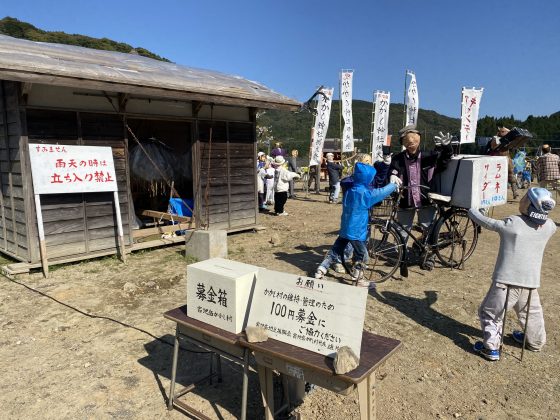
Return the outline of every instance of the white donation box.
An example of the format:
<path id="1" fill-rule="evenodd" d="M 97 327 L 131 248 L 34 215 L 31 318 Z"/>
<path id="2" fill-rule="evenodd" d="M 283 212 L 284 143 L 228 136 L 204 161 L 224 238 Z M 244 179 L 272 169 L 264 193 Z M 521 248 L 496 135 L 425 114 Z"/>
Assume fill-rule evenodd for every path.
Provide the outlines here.
<path id="1" fill-rule="evenodd" d="M 214 258 L 186 266 L 187 268 L 187 316 L 223 329 L 232 333 L 237 334 L 244 330 L 247 319 L 250 302 L 251 291 L 259 268 L 255 266 L 221 258 Z"/>
<path id="2" fill-rule="evenodd" d="M 452 158 L 446 170 L 439 175 L 439 192 L 443 195 L 452 196 L 451 204 L 458 207 L 469 208 L 473 207 L 477 208 L 501 205 L 507 203 L 508 169 L 508 158 L 504 156 L 459 155 Z"/>

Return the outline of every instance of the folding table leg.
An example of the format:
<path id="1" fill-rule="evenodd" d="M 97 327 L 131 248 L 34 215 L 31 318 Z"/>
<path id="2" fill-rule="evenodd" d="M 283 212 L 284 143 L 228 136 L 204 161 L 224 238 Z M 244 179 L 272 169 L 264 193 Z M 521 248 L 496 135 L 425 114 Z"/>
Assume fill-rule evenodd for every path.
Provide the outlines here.
<path id="1" fill-rule="evenodd" d="M 249 350 L 244 348 L 243 369 L 243 374 L 242 397 L 241 420 L 246 420 L 247 404 L 248 380 Z"/>
<path id="2" fill-rule="evenodd" d="M 272 370 L 264 366 L 257 364 L 257 368 L 258 372 L 262 399 L 265 412 L 265 420 L 273 420 L 274 406 L 273 384 L 272 381 Z"/>
<path id="3" fill-rule="evenodd" d="M 172 364 L 171 378 L 170 391 L 168 401 L 168 410 L 173 410 L 173 403 L 175 392 L 176 375 L 178 356 L 179 346 L 179 342 L 178 335 L 179 333 L 177 325 L 174 341 L 173 359 Z"/>

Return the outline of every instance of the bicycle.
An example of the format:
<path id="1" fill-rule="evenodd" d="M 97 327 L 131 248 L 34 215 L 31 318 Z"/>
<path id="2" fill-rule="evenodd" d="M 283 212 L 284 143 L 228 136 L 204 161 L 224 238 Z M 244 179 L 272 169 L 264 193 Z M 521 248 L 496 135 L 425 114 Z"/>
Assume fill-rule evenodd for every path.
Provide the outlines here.
<path id="1" fill-rule="evenodd" d="M 408 252 L 406 248 L 405 234 L 413 241 L 412 248 L 418 251 L 422 260 L 421 267 L 431 269 L 427 264 L 434 254 L 442 265 L 451 268 L 459 268 L 472 255 L 478 240 L 478 228 L 469 217 L 467 210 L 450 205 L 451 197 L 444 196 L 433 193 L 428 193 L 428 197 L 436 212 L 434 220 L 427 230 L 420 228 L 423 234 L 420 239 L 411 234 L 413 230 L 418 230 L 417 226 L 408 229 L 397 220 L 398 204 L 404 192 L 411 188 L 418 188 L 429 189 L 424 186 L 417 187 L 402 187 L 398 194 L 394 194 L 370 210 L 369 235 L 367 246 L 369 257 L 367 264 L 363 266 L 363 280 L 373 283 L 382 283 L 391 277 L 400 266 L 407 276 Z M 351 270 L 344 258 L 342 264 L 347 272 L 351 274 Z"/>

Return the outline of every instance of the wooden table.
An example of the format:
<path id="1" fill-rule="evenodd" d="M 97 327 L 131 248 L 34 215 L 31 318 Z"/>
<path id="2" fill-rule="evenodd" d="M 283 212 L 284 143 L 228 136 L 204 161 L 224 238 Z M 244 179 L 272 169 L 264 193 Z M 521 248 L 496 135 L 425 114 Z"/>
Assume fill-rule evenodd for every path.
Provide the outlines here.
<path id="1" fill-rule="evenodd" d="M 243 378 L 241 412 L 241 419 L 246 420 L 248 377 L 248 367 L 249 348 L 238 345 L 241 335 L 234 334 L 187 316 L 187 305 L 165 312 L 164 317 L 176 323 L 176 329 L 171 376 L 171 381 L 168 405 L 169 410 L 177 407 L 201 419 L 210 419 L 184 402 L 180 401 L 178 398 L 193 390 L 198 382 L 211 378 L 216 375 L 212 370 L 209 375 L 186 387 L 182 391 L 175 393 L 176 374 L 179 351 L 179 340 L 183 339 L 217 355 L 217 375 L 221 381 L 220 356 L 243 366 Z"/>
<path id="2" fill-rule="evenodd" d="M 273 370 L 317 385 L 340 394 L 347 395 L 356 388 L 358 392 L 361 420 L 370 420 L 376 418 L 375 396 L 375 373 L 378 367 L 394 353 L 400 347 L 401 341 L 377 335 L 364 331 L 362 337 L 360 364 L 357 368 L 346 374 L 335 375 L 333 365 L 333 359 L 295 346 L 271 339 L 261 343 L 250 343 L 243 339 L 239 343 L 252 350 L 256 359 L 266 419 L 271 420 L 274 416 L 274 403 L 272 377 Z"/>

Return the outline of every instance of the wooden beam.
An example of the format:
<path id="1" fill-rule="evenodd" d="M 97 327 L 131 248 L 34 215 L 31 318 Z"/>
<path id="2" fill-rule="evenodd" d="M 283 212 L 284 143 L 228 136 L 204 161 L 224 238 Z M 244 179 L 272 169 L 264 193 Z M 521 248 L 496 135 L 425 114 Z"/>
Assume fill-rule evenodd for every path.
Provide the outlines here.
<path id="1" fill-rule="evenodd" d="M 182 223 L 186 223 L 191 222 L 191 217 L 180 216 L 171 214 L 166 212 L 162 212 L 151 210 L 144 210 L 140 213 L 142 216 L 153 217 L 154 219 L 178 222 Z"/>

